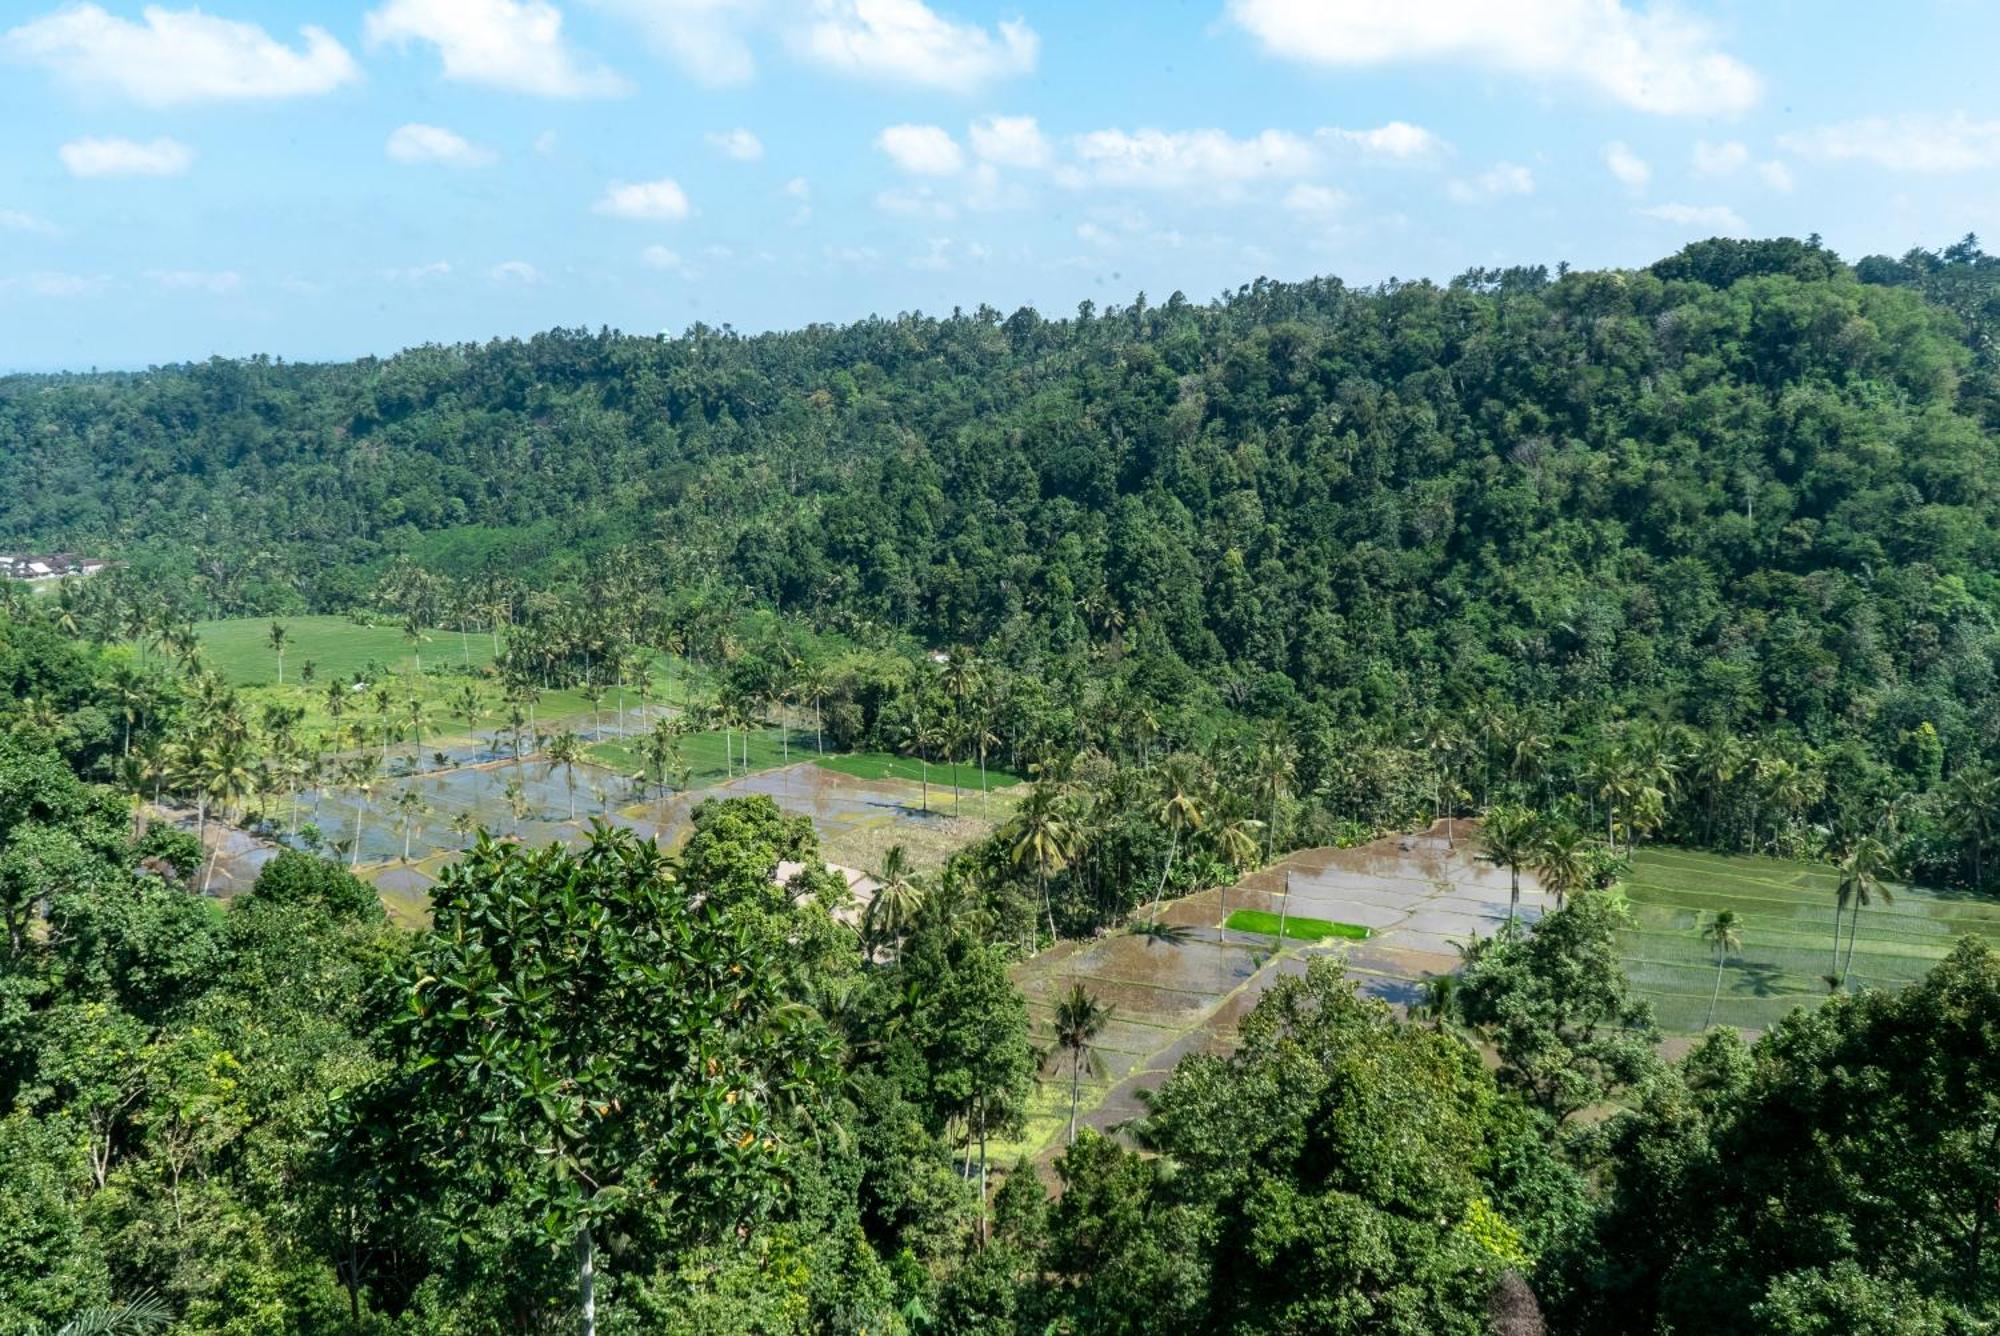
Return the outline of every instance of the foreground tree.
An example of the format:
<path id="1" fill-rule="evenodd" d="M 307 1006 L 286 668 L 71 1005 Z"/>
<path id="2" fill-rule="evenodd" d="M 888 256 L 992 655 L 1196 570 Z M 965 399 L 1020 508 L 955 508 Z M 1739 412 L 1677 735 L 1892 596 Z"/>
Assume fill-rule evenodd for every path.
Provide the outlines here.
<path id="1" fill-rule="evenodd" d="M 1058 1047 L 1070 1054 L 1072 1070 L 1068 1144 L 1075 1143 L 1081 1069 L 1089 1058 L 1090 1045 L 1109 1021 L 1113 1009 L 1102 1004 L 1079 982 L 1073 982 L 1069 991 L 1058 1003 L 1055 1014 L 1055 1033 Z"/>
<path id="2" fill-rule="evenodd" d="M 681 886 L 655 846 L 598 822 L 582 848 L 528 849 L 483 838 L 446 872 L 433 893 L 433 921 L 398 984 L 405 1006 L 390 1030 L 396 1070 L 348 1104 L 350 1143 L 394 1164 L 407 1206 L 470 1239 L 476 1231 L 499 1231 L 574 1250 L 577 1307 L 586 1336 L 594 1331 L 597 1240 L 604 1227 L 644 1228 L 647 1237 L 685 1244 L 751 1225 L 783 1187 L 782 1164 L 806 1117 L 824 1107 L 832 1075 L 833 1043 L 822 1022 L 794 1002 L 799 967 L 771 938 L 738 921 L 729 901 L 702 903 L 705 886 Z"/>

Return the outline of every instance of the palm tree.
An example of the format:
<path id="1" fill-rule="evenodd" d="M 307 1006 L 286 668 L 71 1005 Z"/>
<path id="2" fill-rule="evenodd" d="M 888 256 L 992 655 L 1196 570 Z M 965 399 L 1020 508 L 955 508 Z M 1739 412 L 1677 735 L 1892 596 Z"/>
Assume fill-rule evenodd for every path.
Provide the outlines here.
<path id="1" fill-rule="evenodd" d="M 1067 1144 L 1074 1145 L 1079 1100 L 1081 1068 L 1089 1057 L 1089 1047 L 1111 1018 L 1114 1009 L 1103 1005 L 1078 982 L 1072 982 L 1069 992 L 1061 998 L 1055 1010 L 1055 1032 L 1058 1046 L 1072 1055 L 1072 1094 Z"/>
<path id="2" fill-rule="evenodd" d="M 1841 908 L 1851 904 L 1848 950 L 1844 964 L 1836 959 L 1836 986 L 1845 988 L 1855 949 L 1860 909 L 1871 905 L 1874 895 L 1879 895 L 1885 904 L 1893 904 L 1893 897 L 1886 879 L 1890 874 L 1890 851 L 1883 841 L 1871 835 L 1860 837 L 1838 867 L 1835 944 L 1836 958 L 1839 950 L 1839 916 Z"/>
<path id="3" fill-rule="evenodd" d="M 806 663 L 799 668 L 795 676 L 793 686 L 798 699 L 803 703 L 810 703 L 814 709 L 816 742 L 816 750 L 819 755 L 824 756 L 823 711 L 823 701 L 829 690 L 828 676 L 824 667 L 816 663 Z"/>
<path id="4" fill-rule="evenodd" d="M 1009 848 L 1010 858 L 1017 867 L 1031 865 L 1034 869 L 1053 941 L 1057 935 L 1048 888 L 1048 876 L 1064 869 L 1077 854 L 1077 833 L 1058 789 L 1050 781 L 1040 780 L 1033 785 L 1006 828 L 1001 833 Z"/>
<path id="5" fill-rule="evenodd" d="M 267 637 L 267 644 L 277 657 L 277 685 L 282 686 L 284 682 L 284 656 L 289 637 L 286 627 L 274 620 L 270 626 Z"/>
<path id="6" fill-rule="evenodd" d="M 1258 846 L 1254 835 L 1265 823 L 1247 817 L 1233 802 L 1221 812 L 1209 835 L 1216 854 L 1235 872 L 1239 874 L 1255 866 L 1258 859 Z M 1228 915 L 1226 901 L 1228 886 L 1226 882 L 1220 889 L 1220 923 L 1223 940 L 1226 941 Z"/>
<path id="7" fill-rule="evenodd" d="M 1569 894 L 1586 887 L 1590 874 L 1585 856 L 1586 838 L 1580 829 L 1565 821 L 1543 821 L 1537 833 L 1529 862 L 1543 888 L 1555 893 L 1560 908 Z"/>
<path id="8" fill-rule="evenodd" d="M 926 896 L 924 887 L 917 881 L 905 847 L 900 843 L 888 847 L 876 877 L 879 887 L 869 906 L 866 917 L 867 937 L 871 940 L 900 940 L 923 909 Z"/>
<path id="9" fill-rule="evenodd" d="M 915 712 L 903 731 L 904 748 L 920 760 L 922 777 L 923 809 L 926 814 L 930 812 L 928 801 L 928 756 L 941 745 L 944 736 L 941 721 L 920 711 Z"/>
<path id="10" fill-rule="evenodd" d="M 360 801 L 356 804 L 354 837 L 349 866 L 358 866 L 363 816 L 371 808 L 379 764 L 373 753 L 364 753 L 351 758 L 343 769 L 343 783 L 355 792 Z"/>
<path id="11" fill-rule="evenodd" d="M 133 1336 L 170 1326 L 174 1320 L 172 1311 L 163 1300 L 150 1291 L 131 1300 L 106 1307 L 92 1307 L 77 1312 L 60 1327 L 51 1327 L 45 1323 L 31 1323 L 25 1330 L 28 1336 Z"/>
<path id="12" fill-rule="evenodd" d="M 981 816 L 985 816 L 988 810 L 988 784 L 987 765 L 989 749 L 1000 745 L 1000 739 L 992 730 L 990 716 L 984 709 L 975 711 L 970 723 L 970 741 L 977 754 L 980 772 L 981 796 Z"/>
<path id="13" fill-rule="evenodd" d="M 565 772 L 569 810 L 569 819 L 573 821 L 576 817 L 575 798 L 575 767 L 583 758 L 583 743 L 579 736 L 568 730 L 564 730 L 551 739 L 545 751 L 552 768 L 560 766 Z"/>
<path id="14" fill-rule="evenodd" d="M 472 684 L 468 683 L 461 686 L 451 699 L 451 711 L 464 721 L 476 744 L 477 741 L 477 727 L 482 711 L 483 703 L 479 692 Z"/>
<path id="15" fill-rule="evenodd" d="M 412 650 L 416 675 L 421 677 L 423 670 L 421 659 L 421 645 L 429 639 L 420 619 L 413 613 L 404 620 L 402 631 L 405 640 Z"/>
<path id="16" fill-rule="evenodd" d="M 1201 831 L 1207 818 L 1196 796 L 1196 783 L 1192 768 L 1184 758 L 1168 758 L 1162 769 L 1164 792 L 1157 811 L 1158 821 L 1170 831 L 1170 846 L 1148 920 L 1156 920 L 1159 907 L 1184 831 Z"/>
<path id="17" fill-rule="evenodd" d="M 421 750 L 427 717 L 426 705 L 423 698 L 413 692 L 404 706 L 403 724 L 411 731 L 413 742 L 411 758 L 412 769 L 417 769 L 421 764 Z"/>
<path id="18" fill-rule="evenodd" d="M 1725 909 L 1717 912 L 1700 930 L 1701 939 L 1709 944 L 1716 954 L 1716 973 L 1710 1009 L 1703 1029 L 1713 1027 L 1724 969 L 1728 957 L 1740 950 L 1742 944 L 1738 917 L 1734 910 Z"/>
<path id="19" fill-rule="evenodd" d="M 1266 863 L 1273 857 L 1281 799 L 1295 777 L 1298 751 L 1284 730 L 1284 726 L 1276 721 L 1267 726 L 1259 740 L 1256 756 L 1256 771 L 1260 788 L 1268 799 L 1265 856 Z"/>
<path id="20" fill-rule="evenodd" d="M 410 849 L 413 836 L 420 827 L 422 818 L 428 813 L 428 806 L 420 792 L 415 787 L 406 787 L 397 795 L 393 805 L 403 836 L 403 849 L 402 862 L 410 862 Z"/>
<path id="21" fill-rule="evenodd" d="M 1510 927 L 1516 923 L 1520 895 L 1519 872 L 1536 854 L 1536 829 L 1539 823 L 1535 814 L 1522 806 L 1502 805 L 1488 810 L 1481 826 L 1480 835 L 1483 848 L 1479 856 L 1483 861 L 1506 868 L 1510 875 L 1510 903 L 1508 921 Z"/>
<path id="22" fill-rule="evenodd" d="M 1442 1031 L 1448 1023 L 1456 1017 L 1458 1006 L 1457 988 L 1459 980 L 1455 973 L 1427 976 L 1419 986 L 1419 1001 L 1409 1009 L 1412 1018 L 1429 1020 L 1435 1030 Z"/>
<path id="23" fill-rule="evenodd" d="M 459 812 L 452 817 L 448 827 L 456 837 L 463 841 L 469 839 L 478 828 L 478 820 L 468 808 Z"/>
<path id="24" fill-rule="evenodd" d="M 1956 772 L 1946 789 L 1947 819 L 1952 829 L 1964 841 L 1972 863 L 1972 887 L 1976 890 L 1983 888 L 1983 850 L 1990 840 L 1996 823 L 2000 823 L 2000 778 L 1982 767 L 1970 767 Z"/>

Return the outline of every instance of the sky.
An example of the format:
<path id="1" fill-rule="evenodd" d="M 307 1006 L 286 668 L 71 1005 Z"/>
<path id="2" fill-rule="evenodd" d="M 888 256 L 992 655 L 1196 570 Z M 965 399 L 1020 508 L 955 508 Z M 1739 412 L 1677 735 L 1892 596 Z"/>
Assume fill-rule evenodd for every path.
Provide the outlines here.
<path id="1" fill-rule="evenodd" d="M 1179 292 L 1200 301 L 1258 278 L 1447 279 L 1471 267 L 1530 263 L 1638 267 L 1707 235 L 1820 235 L 1849 259 L 1993 231 L 2000 194 L 2000 84 L 1990 78 L 2000 6 L 1976 0 L 1688 0 L 1066 0 L 206 0 L 200 5 L 0 0 L 0 370 L 123 368 L 254 353 L 316 361 L 567 326 L 678 333 L 697 321 L 752 331 L 921 310 L 1032 305 L 1049 314 Z"/>

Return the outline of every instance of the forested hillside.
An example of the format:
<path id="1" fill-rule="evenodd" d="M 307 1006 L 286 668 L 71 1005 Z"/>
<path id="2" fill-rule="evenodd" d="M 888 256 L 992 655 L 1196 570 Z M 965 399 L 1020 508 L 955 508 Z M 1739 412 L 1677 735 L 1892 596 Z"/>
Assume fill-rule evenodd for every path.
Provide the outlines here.
<path id="1" fill-rule="evenodd" d="M 881 320 L 750 338 L 702 328 L 678 340 L 567 333 L 327 367 L 224 361 L 146 373 L 0 381 L 0 538 L 128 558 L 183 616 L 344 608 L 371 601 L 396 557 L 447 576 L 462 616 L 502 599 L 521 621 L 523 592 L 608 583 L 767 605 L 868 642 L 978 646 L 989 659 L 1043 678 L 1092 653 L 1123 659 L 1120 699 L 1156 703 L 1180 738 L 1218 710 L 1398 744 L 1440 718 L 1490 753 L 1538 747 L 1636 717 L 1735 739 L 1762 737 L 1808 779 L 1803 792 L 1734 799 L 1735 814 L 1683 813 L 1679 830 L 1757 847 L 1756 824 L 1781 807 L 1797 827 L 1841 825 L 1823 776 L 1837 765 L 1861 807 L 1992 760 L 2000 515 L 1989 457 L 2000 410 L 1993 339 L 1999 266 L 1970 239 L 1945 251 L 1847 265 L 1813 242 L 1706 242 L 1639 272 L 1473 272 L 1448 285 L 1257 284 L 1203 307 L 1179 298 L 1049 321 L 1029 310 Z M 1965 858 L 1944 848 L 1926 860 L 1938 876 Z"/>

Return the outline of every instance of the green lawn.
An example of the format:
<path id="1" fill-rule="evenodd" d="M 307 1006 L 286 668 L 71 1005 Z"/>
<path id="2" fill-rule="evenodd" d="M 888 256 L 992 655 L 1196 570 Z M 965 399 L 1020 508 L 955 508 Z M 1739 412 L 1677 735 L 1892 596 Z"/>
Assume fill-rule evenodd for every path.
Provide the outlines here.
<path id="1" fill-rule="evenodd" d="M 420 653 L 425 664 L 469 664 L 475 668 L 491 664 L 491 638 L 476 632 L 462 639 L 457 631 L 430 630 L 426 641 L 413 648 L 398 626 L 360 626 L 343 616 L 299 616 L 274 619 L 289 633 L 284 665 L 287 685 L 298 684 L 304 664 L 313 663 L 315 681 L 322 686 L 332 679 L 350 680 L 372 663 L 398 673 Z M 195 628 L 208 663 L 228 682 L 241 686 L 274 684 L 277 679 L 277 658 L 269 646 L 270 618 L 240 618 L 198 623 Z"/>
<path id="2" fill-rule="evenodd" d="M 727 736 L 720 731 L 683 735 L 679 743 L 682 754 L 691 769 L 690 786 L 701 787 L 724 780 L 726 773 L 742 774 L 746 767 L 746 738 L 739 732 Z M 788 752 L 781 730 L 769 729 L 749 734 L 747 745 L 747 770 L 760 771 L 812 758 L 813 739 L 810 732 L 792 731 Z M 630 776 L 644 770 L 643 746 L 635 740 L 598 743 L 586 748 L 589 759 Z M 730 761 L 725 773 L 725 757 Z"/>
<path id="3" fill-rule="evenodd" d="M 1336 938 L 1360 940 L 1369 937 L 1369 930 L 1363 926 L 1302 916 L 1286 916 L 1282 919 L 1283 935 L 1287 938 L 1304 941 L 1317 941 Z M 1238 909 L 1230 914 L 1224 926 L 1228 929 L 1277 937 L 1281 922 L 1281 915 L 1260 910 Z"/>
<path id="4" fill-rule="evenodd" d="M 926 770 L 918 759 L 877 752 L 865 752 L 813 758 L 823 767 L 862 779 L 898 779 L 921 784 Z M 976 761 L 959 763 L 956 787 L 976 793 L 980 785 L 980 770 Z M 988 763 L 985 782 L 991 790 L 1022 783 L 1023 777 Z M 953 772 L 950 764 L 931 762 L 928 768 L 929 783 L 934 786 L 951 787 Z"/>
<path id="5" fill-rule="evenodd" d="M 1814 1002 L 1828 995 L 1824 977 L 1834 969 L 1833 930 L 1836 878 L 1831 868 L 1767 858 L 1718 855 L 1662 848 L 1640 850 L 1624 883 L 1634 919 L 1619 941 L 1624 965 L 1636 988 L 1653 1003 L 1662 1027 L 1671 1032 L 1696 1032 L 1706 1023 L 1716 979 L 1716 955 L 1698 933 L 1717 911 L 1729 908 L 1737 914 L 1742 947 L 1723 964 L 1721 997 L 1715 1008 L 1715 1023 L 1765 1029 L 1797 1004 Z M 1898 987 L 1923 975 L 1963 934 L 1979 935 L 2000 948 L 2000 901 L 1918 887 L 1897 887 L 1890 903 L 1879 899 L 1860 915 L 1849 986 Z M 1843 918 L 1841 966 L 1846 968 L 1848 919 Z"/>

